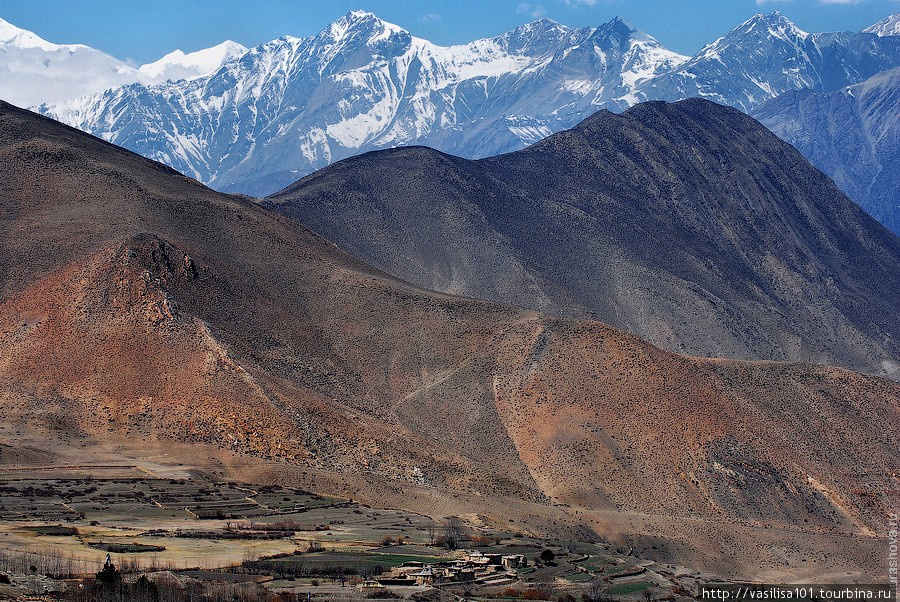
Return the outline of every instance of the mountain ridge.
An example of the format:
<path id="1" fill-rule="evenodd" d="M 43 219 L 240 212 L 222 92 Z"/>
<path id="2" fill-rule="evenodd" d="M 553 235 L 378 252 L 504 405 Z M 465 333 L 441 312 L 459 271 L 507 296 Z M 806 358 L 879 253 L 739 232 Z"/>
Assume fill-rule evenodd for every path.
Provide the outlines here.
<path id="1" fill-rule="evenodd" d="M 298 178 L 298 159 L 316 168 L 364 149 L 413 143 L 441 146 L 443 138 L 471 138 L 470 151 L 480 156 L 538 140 L 560 126 L 547 125 L 560 106 L 576 101 L 569 111 L 580 114 L 607 100 L 624 108 L 634 86 L 653 73 L 684 58 L 666 50 L 619 19 L 600 27 L 573 29 L 548 21 L 537 21 L 496 37 L 448 47 L 434 45 L 360 10 L 346 15 L 310 38 L 286 37 L 255 47 L 243 65 L 233 64 L 229 72 L 204 84 L 160 89 L 162 106 L 168 107 L 175 97 L 189 96 L 192 105 L 212 106 L 218 117 L 212 118 L 193 108 L 177 109 L 178 131 L 196 137 L 183 144 L 168 134 L 161 140 L 140 142 L 156 147 L 160 154 L 148 156 L 173 164 L 183 172 L 228 190 L 235 179 L 260 180 L 272 174 L 242 172 L 259 171 L 258 159 L 249 156 L 259 147 L 273 148 L 265 162 L 284 185 Z M 127 124 L 119 134 L 103 133 L 104 114 L 123 111 L 144 101 L 146 90 L 139 86 L 102 96 L 99 114 L 81 103 L 55 108 L 62 120 L 129 147 L 128 137 L 140 138 Z M 193 159 L 193 148 L 214 148 L 218 145 L 231 148 L 224 164 L 216 165 L 216 149 Z M 262 120 L 258 132 L 230 118 L 231 112 L 246 113 L 249 119 Z M 289 69 L 258 77 L 264 64 L 282 65 Z M 259 98 L 228 92 L 253 89 L 262 84 Z M 272 127 L 272 122 L 295 123 L 306 122 L 295 135 L 298 125 Z M 241 133 L 234 141 L 232 125 Z M 540 112 L 536 120 L 527 115 Z"/>
<path id="2" fill-rule="evenodd" d="M 670 104 L 658 102 L 638 104 L 620 115 L 601 111 L 571 130 L 555 134 L 525 150 L 472 162 L 419 147 L 379 151 L 341 161 L 303 179 L 263 203 L 298 220 L 371 264 L 424 287 L 518 305 L 558 315 L 588 315 L 624 329 L 665 348 L 692 355 L 799 360 L 841 364 L 878 373 L 896 373 L 898 332 L 893 332 L 888 308 L 896 302 L 889 283 L 900 283 L 900 272 L 887 257 L 900 258 L 900 241 L 863 212 L 789 146 L 745 114 L 706 101 L 691 100 Z M 811 322 L 807 306 L 823 313 Z M 871 253 L 880 258 L 875 264 L 861 258 Z M 863 270 L 855 265 L 856 257 L 870 266 Z M 870 291 L 857 299 L 856 290 Z"/>
<path id="3" fill-rule="evenodd" d="M 831 91 L 859 82 L 880 72 L 900 65 L 900 38 L 880 36 L 866 31 L 860 32 L 808 33 L 800 29 L 779 11 L 768 14 L 757 14 L 706 47 L 688 61 L 649 83 L 642 93 L 642 100 L 674 100 L 695 96 L 703 97 L 750 112 L 763 102 L 787 91 L 801 89 Z"/>
<path id="4" fill-rule="evenodd" d="M 895 36 L 900 35 L 900 13 L 891 15 L 867 28 L 862 31 L 866 33 L 873 33 L 882 36 Z"/>
<path id="5" fill-rule="evenodd" d="M 784 94 L 762 105 L 754 112 L 754 116 L 779 136 L 796 147 L 817 167 L 831 176 L 842 190 L 894 233 L 900 235 L 900 183 L 895 175 L 900 171 L 900 126 L 896 109 L 900 104 L 900 67 L 874 76 L 861 83 L 830 93 L 800 91 Z"/>

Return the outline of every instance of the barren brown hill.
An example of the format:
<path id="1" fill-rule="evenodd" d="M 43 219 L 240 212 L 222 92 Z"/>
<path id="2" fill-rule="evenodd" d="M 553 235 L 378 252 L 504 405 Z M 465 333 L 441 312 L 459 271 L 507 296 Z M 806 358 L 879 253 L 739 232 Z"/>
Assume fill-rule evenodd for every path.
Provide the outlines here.
<path id="1" fill-rule="evenodd" d="M 265 205 L 297 219 L 362 260 L 425 288 L 503 302 L 561 316 L 591 316 L 673 351 L 702 356 L 799 361 L 834 364 L 900 379 L 900 334 L 900 240 L 864 212 L 791 147 L 746 114 L 703 100 L 640 103 L 620 115 L 601 111 L 569 131 L 558 133 L 524 150 L 473 162 L 425 148 L 405 148 L 375 152 L 344 160 L 311 175 L 264 201 Z"/>
<path id="2" fill-rule="evenodd" d="M 671 557 L 716 559 L 718 552 L 698 553 L 678 530 L 682 524 L 718 525 L 703 536 L 727 547 L 729 523 L 796 534 L 790 545 L 807 546 L 811 534 L 855 543 L 823 560 L 819 571 L 850 570 L 876 576 L 876 560 L 857 557 L 857 541 L 873 542 L 898 499 L 900 384 L 836 368 L 780 363 L 747 363 L 677 356 L 601 323 L 547 317 L 531 311 L 421 290 L 362 264 L 293 221 L 241 199 L 218 194 L 158 164 L 31 113 L 2 104 L 0 112 L 0 405 L 6 424 L 63 445 L 88 448 L 112 441 L 130 451 L 176 443 L 333 474 L 339 483 L 367 474 L 413 489 L 457 491 L 473 500 L 525 500 L 538 509 L 560 503 L 574 507 L 565 511 L 609 535 L 642 528 L 611 516 L 663 522 L 647 549 L 672 542 Z M 749 575 L 785 551 L 767 540 L 727 566 L 736 574 Z M 800 569 L 799 559 L 783 566 Z"/>

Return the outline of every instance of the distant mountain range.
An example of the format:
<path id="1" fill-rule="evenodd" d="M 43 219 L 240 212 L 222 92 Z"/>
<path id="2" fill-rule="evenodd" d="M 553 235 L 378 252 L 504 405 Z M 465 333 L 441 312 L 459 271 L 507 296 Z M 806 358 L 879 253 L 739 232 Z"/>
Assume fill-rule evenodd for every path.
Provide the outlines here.
<path id="1" fill-rule="evenodd" d="M 889 24 L 878 25 L 879 32 L 807 34 L 779 13 L 755 16 L 690 58 L 666 50 L 653 38 L 619 18 L 596 28 L 572 29 L 546 19 L 525 25 L 498 37 L 450 47 L 437 46 L 365 12 L 354 11 L 336 21 L 314 37 L 276 39 L 235 57 L 209 76 L 151 86 L 138 83 L 83 98 L 41 106 L 40 112 L 167 164 L 218 189 L 261 195 L 275 191 L 304 175 L 340 159 L 375 149 L 418 143 L 469 158 L 486 157 L 523 148 L 552 133 L 575 125 L 600 108 L 621 111 L 638 101 L 701 96 L 748 111 L 788 90 L 807 89 L 828 93 L 900 65 L 900 37 L 887 35 Z"/>
<path id="2" fill-rule="evenodd" d="M 900 65 L 900 37 L 888 37 L 868 32 L 806 33 L 777 11 L 767 15 L 758 15 L 706 47 L 688 61 L 644 85 L 640 95 L 644 99 L 660 99 L 673 101 L 693 97 L 702 97 L 749 112 L 762 103 L 784 92 L 806 89 L 822 92 L 829 92 L 861 81 L 880 72 Z"/>
<path id="3" fill-rule="evenodd" d="M 874 76 L 862 83 L 827 93 L 803 90 L 786 93 L 758 107 L 752 114 L 778 135 L 798 148 L 813 164 L 833 178 L 838 186 L 872 215 L 895 233 L 900 234 L 900 67 Z"/>
<path id="4" fill-rule="evenodd" d="M 498 37 L 458 46 L 440 47 L 359 10 L 342 17 L 312 38 L 285 37 L 259 46 L 207 78 L 152 87 L 132 85 L 95 96 L 40 108 L 43 113 L 170 165 L 217 188 L 255 194 L 272 192 L 316 169 L 367 150 L 417 143 L 453 151 L 466 156 L 486 156 L 522 147 L 577 122 L 603 105 L 623 109 L 634 102 L 638 84 L 675 66 L 686 58 L 666 50 L 657 42 L 619 19 L 597 28 L 571 29 L 547 19 L 531 23 Z"/>
<path id="5" fill-rule="evenodd" d="M 126 84 L 138 82 L 147 85 L 185 78 L 191 79 L 208 75 L 223 64 L 246 52 L 246 48 L 234 42 L 227 41 L 211 48 L 186 54 L 178 49 L 155 62 L 139 67 L 134 67 L 93 48 L 80 44 L 57 44 L 46 41 L 32 32 L 17 27 L 0 18 L 0 94 L 5 101 L 24 107 L 49 102 L 56 102 L 99 92 Z"/>
<path id="6" fill-rule="evenodd" d="M 636 105 L 623 113 L 599 112 L 570 131 L 560 132 L 524 150 L 473 162 L 421 147 L 379 151 L 341 161 L 311 175 L 266 200 L 264 204 L 304 223 L 357 257 L 423 288 L 497 301 L 559 315 L 592 317 L 629 331 L 657 345 L 691 355 L 830 363 L 900 377 L 900 325 L 894 316 L 900 309 L 900 241 L 852 202 L 790 146 L 741 111 L 700 99 L 674 103 L 652 102 Z"/>

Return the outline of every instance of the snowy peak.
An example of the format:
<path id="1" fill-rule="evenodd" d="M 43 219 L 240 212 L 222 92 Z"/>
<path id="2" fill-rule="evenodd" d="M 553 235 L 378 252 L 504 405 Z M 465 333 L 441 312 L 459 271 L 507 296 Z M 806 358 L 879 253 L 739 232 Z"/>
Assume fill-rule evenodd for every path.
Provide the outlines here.
<path id="1" fill-rule="evenodd" d="M 555 49 L 569 41 L 578 30 L 574 30 L 548 18 L 544 18 L 522 25 L 498 37 L 496 41 L 506 48 L 509 52 L 517 54 L 542 54 L 551 49 Z"/>
<path id="2" fill-rule="evenodd" d="M 640 31 L 631 23 L 620 18 L 616 18 L 594 29 L 590 37 L 595 44 L 600 44 L 600 48 L 607 47 L 617 47 L 624 51 L 631 47 L 635 41 L 636 42 L 647 44 L 658 47 L 662 47 L 653 37 Z"/>
<path id="3" fill-rule="evenodd" d="M 561 32 L 566 33 L 570 31 L 570 28 L 550 18 L 544 17 L 518 27 L 513 30 L 515 32 L 527 32 L 533 35 L 545 35 L 551 32 Z"/>
<path id="4" fill-rule="evenodd" d="M 707 47 L 720 47 L 750 42 L 757 43 L 761 41 L 779 41 L 791 44 L 802 43 L 810 34 L 800 29 L 779 11 L 774 11 L 768 14 L 756 14 L 726 35 Z"/>
<path id="5" fill-rule="evenodd" d="M 758 13 L 746 21 L 738 29 L 745 27 L 754 28 L 760 25 L 764 25 L 769 28 L 793 32 L 797 35 L 806 35 L 806 33 L 798 28 L 791 20 L 785 17 L 780 11 L 776 10 L 768 14 Z"/>
<path id="6" fill-rule="evenodd" d="M 30 31 L 18 27 L 0 18 L 0 44 L 7 45 L 22 49 L 27 49 L 34 48 L 49 51 L 55 51 L 64 48 L 86 48 L 85 46 L 77 45 L 70 45 L 66 46 L 52 43 L 47 41 Z"/>
<path id="7" fill-rule="evenodd" d="M 167 54 L 155 62 L 146 64 L 140 67 L 139 71 L 155 82 L 174 81 L 181 79 L 193 79 L 205 76 L 215 72 L 225 63 L 238 58 L 247 52 L 247 47 L 232 41 L 228 40 L 216 46 L 190 53 L 185 53 L 179 49 Z"/>
<path id="8" fill-rule="evenodd" d="M 344 45 L 367 44 L 371 46 L 390 39 L 398 37 L 408 41 L 411 36 L 408 31 L 398 26 L 382 20 L 372 13 L 365 11 L 351 11 L 339 19 L 333 22 L 320 33 L 317 39 L 328 39 L 334 43 Z"/>
<path id="9" fill-rule="evenodd" d="M 616 34 L 624 36 L 631 36 L 639 33 L 639 30 L 630 22 L 619 17 L 615 17 L 615 18 L 600 26 L 595 30 L 598 32 L 607 32 L 610 34 Z"/>
<path id="10" fill-rule="evenodd" d="M 868 33 L 875 34 L 882 37 L 891 36 L 900 36 L 900 13 L 896 13 L 863 30 L 863 33 Z"/>

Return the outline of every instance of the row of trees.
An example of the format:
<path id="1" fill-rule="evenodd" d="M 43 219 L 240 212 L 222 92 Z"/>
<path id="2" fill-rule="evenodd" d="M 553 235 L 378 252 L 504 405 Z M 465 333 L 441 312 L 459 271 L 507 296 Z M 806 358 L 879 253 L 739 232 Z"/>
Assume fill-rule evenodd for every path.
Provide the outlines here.
<path id="1" fill-rule="evenodd" d="M 72 588 L 63 595 L 63 599 L 72 602 L 298 602 L 306 597 L 295 594 L 276 594 L 269 592 L 256 583 L 230 583 L 222 581 L 203 582 L 196 580 L 181 581 L 170 575 L 158 575 L 151 579 L 144 574 L 133 580 L 127 580 L 120 569 L 108 561 L 93 578 L 83 580 L 79 587 Z"/>
<path id="2" fill-rule="evenodd" d="M 72 578 L 96 570 L 97 563 L 82 560 L 54 551 L 30 552 L 21 552 L 0 550 L 0 572 L 8 573 L 35 574 L 45 575 L 57 579 Z"/>
<path id="3" fill-rule="evenodd" d="M 441 527 L 433 523 L 429 525 L 428 530 L 430 545 L 436 545 L 445 546 L 451 550 L 456 550 L 465 538 L 465 534 L 463 528 L 463 521 L 457 517 L 449 517 Z"/>
<path id="4" fill-rule="evenodd" d="M 308 563 L 294 557 L 290 559 L 248 560 L 243 562 L 241 566 L 242 570 L 251 574 L 271 575 L 280 579 L 303 577 L 322 577 L 336 582 L 339 581 L 344 582 L 348 576 L 358 576 L 368 578 L 376 576 L 385 572 L 385 567 L 379 564 L 361 560 L 357 562 L 352 562 L 330 565 Z"/>

